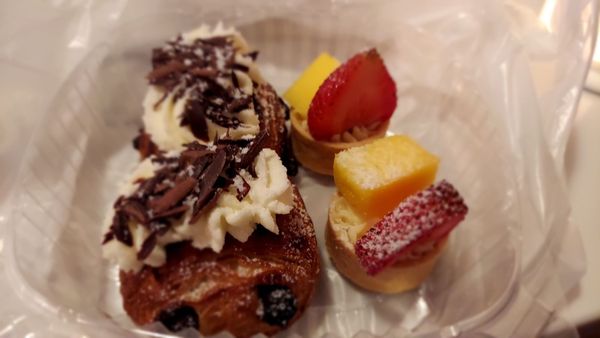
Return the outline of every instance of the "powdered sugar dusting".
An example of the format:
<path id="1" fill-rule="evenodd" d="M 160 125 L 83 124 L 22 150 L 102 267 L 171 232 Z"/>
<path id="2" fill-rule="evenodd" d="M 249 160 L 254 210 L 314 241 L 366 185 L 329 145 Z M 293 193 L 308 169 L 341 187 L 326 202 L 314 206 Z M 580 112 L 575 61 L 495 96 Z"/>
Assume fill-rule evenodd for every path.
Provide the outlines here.
<path id="1" fill-rule="evenodd" d="M 355 245 L 355 250 L 361 264 L 370 275 L 376 274 L 386 267 L 395 263 L 399 258 L 424 242 L 439 239 L 447 234 L 464 219 L 468 209 L 458 191 L 447 181 L 443 181 L 405 199 L 397 208 L 387 215 L 367 232 L 364 236 L 359 239 Z"/>

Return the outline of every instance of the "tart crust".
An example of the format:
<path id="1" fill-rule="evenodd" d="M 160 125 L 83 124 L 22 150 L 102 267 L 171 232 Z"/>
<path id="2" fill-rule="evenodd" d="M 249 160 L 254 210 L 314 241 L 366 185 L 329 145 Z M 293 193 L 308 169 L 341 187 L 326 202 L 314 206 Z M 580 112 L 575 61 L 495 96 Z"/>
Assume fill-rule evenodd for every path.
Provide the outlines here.
<path id="1" fill-rule="evenodd" d="M 290 119 L 291 121 L 291 136 L 293 152 L 297 160 L 303 167 L 320 174 L 333 176 L 333 162 L 335 154 L 346 149 L 363 145 L 371 142 L 376 139 L 384 137 L 387 131 L 389 124 L 389 120 L 382 123 L 372 131 L 372 133 L 368 138 L 355 142 L 330 142 L 318 141 L 313 138 L 305 124 L 302 121 L 300 114 L 296 111 L 292 111 Z"/>
<path id="2" fill-rule="evenodd" d="M 417 259 L 400 261 L 375 276 L 369 276 L 361 266 L 353 248 L 357 238 L 350 233 L 359 234 L 365 223 L 353 222 L 353 217 L 344 217 L 346 213 L 351 212 L 349 205 L 339 193 L 335 193 L 330 204 L 328 221 L 325 229 L 326 246 L 330 257 L 334 265 L 341 274 L 356 285 L 365 289 L 376 292 L 390 294 L 399 293 L 413 289 L 420 285 L 429 275 L 447 243 L 447 236 L 436 243 L 432 249 Z"/>

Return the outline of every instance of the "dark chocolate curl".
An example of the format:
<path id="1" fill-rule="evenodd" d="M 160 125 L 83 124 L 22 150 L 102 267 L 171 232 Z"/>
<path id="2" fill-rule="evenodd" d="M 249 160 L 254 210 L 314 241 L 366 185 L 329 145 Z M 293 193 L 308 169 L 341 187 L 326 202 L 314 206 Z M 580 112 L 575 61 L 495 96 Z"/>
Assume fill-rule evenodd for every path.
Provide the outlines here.
<path id="1" fill-rule="evenodd" d="M 265 129 L 260 132 L 254 139 L 250 145 L 248 151 L 243 156 L 240 161 L 238 165 L 239 168 L 248 168 L 252 163 L 254 159 L 258 154 L 264 147 L 264 143 L 268 140 L 268 131 Z M 254 168 L 249 168 L 251 169 L 252 172 Z"/>
<path id="2" fill-rule="evenodd" d="M 236 198 L 240 201 L 242 201 L 249 192 L 250 190 L 250 186 L 244 178 L 240 175 L 238 175 L 239 179 L 241 179 L 242 183 L 242 187 L 237 187 L 236 185 L 236 193 L 237 191 Z"/>
<path id="3" fill-rule="evenodd" d="M 152 83 L 155 83 L 162 78 L 177 72 L 184 70 L 186 67 L 181 61 L 177 60 L 173 60 L 165 64 L 154 69 L 147 75 L 147 79 Z"/>
<path id="4" fill-rule="evenodd" d="M 141 224 L 147 224 L 149 221 L 149 219 L 145 209 L 144 205 L 138 201 L 133 199 L 128 199 L 124 204 L 121 209 L 124 213 L 128 215 L 129 219 L 132 219 L 137 222 Z"/>
<path id="5" fill-rule="evenodd" d="M 127 218 L 123 213 L 117 210 L 113 218 L 112 224 L 110 229 L 116 239 L 128 246 L 133 246 L 133 238 L 130 231 Z"/>
<path id="6" fill-rule="evenodd" d="M 197 220 L 200 211 L 207 203 L 210 200 L 211 194 L 214 190 L 214 186 L 218 178 L 225 167 L 227 157 L 225 151 L 219 148 L 213 160 L 204 171 L 199 180 L 199 189 L 193 211 L 192 216 L 192 220 Z"/>
<path id="7" fill-rule="evenodd" d="M 187 102 L 181 123 L 182 126 L 189 125 L 191 130 L 195 137 L 202 140 L 207 141 L 209 137 L 208 132 L 208 128 L 206 120 L 206 105 L 204 102 L 196 100 L 191 100 Z"/>
<path id="8" fill-rule="evenodd" d="M 248 53 L 244 56 L 246 56 L 250 57 L 253 61 L 256 61 L 257 57 L 258 57 L 259 51 L 253 51 Z"/>
<path id="9" fill-rule="evenodd" d="M 167 210 L 178 203 L 184 198 L 193 190 L 197 183 L 196 179 L 192 177 L 186 177 L 180 181 L 175 183 L 175 186 L 168 191 L 163 196 L 156 199 L 150 202 L 150 205 L 154 212 L 154 214 L 159 214 Z"/>
<path id="10" fill-rule="evenodd" d="M 152 232 L 144 241 L 139 252 L 137 254 L 137 259 L 141 261 L 145 260 L 148 257 L 155 247 L 157 243 L 157 234 L 156 232 Z"/>

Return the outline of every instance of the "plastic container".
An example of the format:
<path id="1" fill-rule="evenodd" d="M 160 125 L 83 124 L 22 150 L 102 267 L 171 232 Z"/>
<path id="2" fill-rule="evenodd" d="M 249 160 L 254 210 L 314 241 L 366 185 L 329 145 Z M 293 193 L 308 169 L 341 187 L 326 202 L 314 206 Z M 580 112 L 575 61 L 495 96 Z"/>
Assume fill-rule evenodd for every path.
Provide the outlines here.
<path id="1" fill-rule="evenodd" d="M 102 218 L 114 200 L 118 186 L 138 160 L 130 143 L 141 124 L 141 105 L 151 49 L 172 36 L 204 22 L 235 24 L 254 48 L 260 50 L 259 64 L 264 75 L 281 93 L 316 55 L 324 49 L 343 60 L 365 47 L 375 46 L 381 53 L 398 85 L 399 104 L 389 131 L 410 135 L 442 159 L 438 178 L 447 178 L 460 190 L 471 210 L 466 220 L 454 231 L 448 248 L 430 278 L 417 290 L 396 296 L 377 295 L 356 289 L 343 279 L 329 263 L 323 237 L 328 202 L 334 188 L 331 180 L 302 171 L 297 180 L 316 228 L 322 256 L 322 274 L 317 293 L 302 319 L 282 335 L 286 336 L 317 337 L 421 336 L 430 337 L 474 336 L 475 332 L 508 335 L 537 332 L 556 298 L 543 298 L 547 283 L 565 267 L 547 256 L 564 254 L 560 239 L 569 232 L 568 206 L 561 175 L 552 156 L 557 156 L 547 143 L 554 140 L 559 148 L 567 134 L 545 122 L 561 119 L 567 128 L 582 84 L 570 79 L 576 91 L 570 107 L 558 106 L 542 111 L 536 98 L 543 95 L 528 72 L 533 62 L 514 33 L 519 21 L 506 21 L 510 9 L 494 2 L 459 1 L 418 5 L 383 1 L 373 5 L 362 2 L 314 4 L 310 7 L 292 2 L 241 6 L 231 12 L 222 12 L 223 4 L 208 3 L 203 13 L 188 14 L 192 4 L 167 9 L 130 3 L 119 10 L 119 16 L 103 36 L 85 43 L 86 55 L 63 84 L 38 126 L 23 161 L 13 201 L 14 208 L 7 223 L 5 263 L 11 286 L 34 308 L 64 324 L 66 335 L 75 332 L 92 336 L 129 336 L 161 328 L 135 328 L 121 308 L 116 269 L 101 258 L 100 242 Z M 521 318 L 506 316 L 506 310 L 518 303 L 525 313 L 540 314 L 541 321 L 524 324 Z M 583 27 L 577 36 L 584 43 L 579 50 L 583 59 L 576 69 L 586 71 L 589 32 Z M 584 21 L 596 22 L 584 12 L 595 9 L 595 1 L 576 1 Z M 575 273 L 553 289 L 563 294 L 578 278 Z M 48 332 L 38 327 L 30 332 Z"/>

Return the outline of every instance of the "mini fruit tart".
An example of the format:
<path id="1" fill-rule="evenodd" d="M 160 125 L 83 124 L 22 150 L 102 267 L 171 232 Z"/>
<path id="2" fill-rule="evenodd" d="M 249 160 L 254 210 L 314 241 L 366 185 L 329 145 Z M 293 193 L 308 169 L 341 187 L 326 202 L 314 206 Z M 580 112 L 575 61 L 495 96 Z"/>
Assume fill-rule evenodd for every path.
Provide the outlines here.
<path id="1" fill-rule="evenodd" d="M 448 234 L 466 217 L 468 209 L 458 191 L 445 180 L 433 185 L 439 160 L 406 136 L 393 136 L 374 141 L 367 145 L 346 150 L 336 155 L 334 163 L 334 177 L 338 191 L 331 201 L 325 235 L 327 249 L 334 265 L 338 271 L 356 285 L 372 291 L 384 293 L 398 293 L 415 288 L 427 278 L 447 243 Z"/>
<path id="2" fill-rule="evenodd" d="M 326 54 L 320 55 L 305 71 L 283 97 L 292 105 L 291 123 L 292 127 L 291 135 L 293 151 L 301 165 L 320 174 L 332 175 L 333 161 L 335 154 L 346 149 L 363 145 L 385 135 L 389 125 L 389 121 L 396 107 L 397 101 L 396 86 L 379 54 L 374 48 L 357 54 L 341 65 L 336 59 Z"/>

